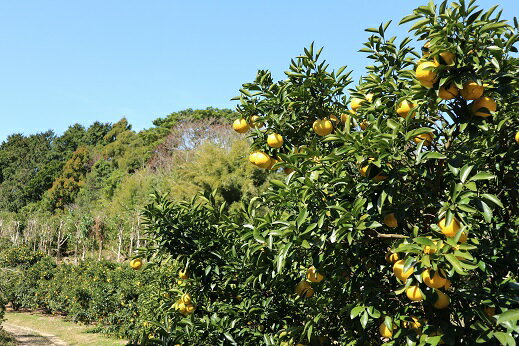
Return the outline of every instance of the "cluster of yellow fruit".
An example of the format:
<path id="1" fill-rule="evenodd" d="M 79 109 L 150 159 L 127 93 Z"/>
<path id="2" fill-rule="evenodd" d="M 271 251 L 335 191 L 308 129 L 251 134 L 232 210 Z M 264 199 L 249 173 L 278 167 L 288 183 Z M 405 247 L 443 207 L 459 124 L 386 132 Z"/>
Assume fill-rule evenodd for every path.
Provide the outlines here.
<path id="1" fill-rule="evenodd" d="M 236 119 L 233 123 L 233 128 L 236 132 L 241 133 L 245 133 L 251 128 L 260 128 L 264 125 L 259 116 L 255 115 L 250 117 L 250 121 L 245 120 L 247 119 L 242 118 Z"/>
<path id="2" fill-rule="evenodd" d="M 413 316 L 411 316 L 411 321 L 406 321 L 403 325 L 404 327 L 415 331 L 416 333 L 421 334 L 422 330 L 422 323 L 417 317 Z M 391 339 L 393 335 L 393 332 L 396 328 L 395 324 L 391 323 L 392 328 L 388 328 L 384 321 L 382 322 L 379 327 L 379 332 L 382 337 Z"/>
<path id="3" fill-rule="evenodd" d="M 186 269 L 186 271 L 180 270 L 178 274 L 179 274 L 179 280 L 177 280 L 177 284 L 181 286 L 185 285 L 185 280 L 189 279 L 189 274 Z"/>
<path id="4" fill-rule="evenodd" d="M 324 275 L 318 272 L 314 266 L 312 266 L 307 269 L 306 280 L 303 280 L 298 283 L 295 288 L 295 293 L 302 297 L 308 298 L 314 295 L 314 289 L 312 288 L 311 283 L 318 283 L 324 280 Z"/>
<path id="5" fill-rule="evenodd" d="M 174 309 L 179 311 L 182 315 L 187 316 L 191 314 L 196 310 L 196 306 L 192 303 L 192 299 L 190 295 L 188 294 L 183 294 L 173 305 Z"/>
<path id="6" fill-rule="evenodd" d="M 473 101 L 470 106 L 471 113 L 476 116 L 483 117 L 487 117 L 497 110 L 497 104 L 490 96 L 484 96 L 485 85 L 478 85 L 475 81 L 469 80 L 463 84 L 463 88 L 459 90 L 454 83 L 441 86 L 438 91 L 438 96 L 444 100 L 450 100 L 455 98 L 459 95 L 464 99 Z M 439 55 L 439 62 L 437 57 L 432 61 L 424 61 L 417 65 L 416 72 L 416 77 L 420 84 L 430 89 L 434 87 L 434 84 L 440 79 L 435 69 L 443 64 L 450 66 L 455 63 L 456 55 L 450 52 L 442 52 Z M 402 117 L 407 117 L 408 111 L 414 107 L 412 104 L 403 105 L 404 100 L 397 110 Z"/>
<path id="7" fill-rule="evenodd" d="M 135 270 L 140 270 L 143 264 L 142 260 L 139 258 L 135 258 L 137 259 L 132 259 L 130 262 L 130 267 Z"/>

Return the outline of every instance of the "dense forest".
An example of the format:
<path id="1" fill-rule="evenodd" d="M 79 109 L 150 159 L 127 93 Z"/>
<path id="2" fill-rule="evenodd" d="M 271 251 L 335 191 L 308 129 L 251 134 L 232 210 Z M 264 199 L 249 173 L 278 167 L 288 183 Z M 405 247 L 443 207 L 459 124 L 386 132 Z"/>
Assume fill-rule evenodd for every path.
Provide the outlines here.
<path id="1" fill-rule="evenodd" d="M 0 236 L 7 239 L 16 246 L 26 246 L 57 258 L 76 260 L 91 256 L 122 261 L 140 244 L 141 226 L 140 212 L 152 193 L 168 194 L 172 199 L 183 200 L 192 197 L 196 192 L 217 190 L 219 198 L 231 205 L 256 194 L 265 181 L 266 173 L 242 163 L 246 160 L 247 142 L 230 128 L 229 124 L 236 114 L 228 109 L 207 108 L 203 110 L 188 109 L 154 120 L 153 127 L 136 132 L 124 117 L 115 123 L 96 122 L 87 127 L 77 124 L 71 125 L 61 136 L 51 130 L 31 135 L 12 134 L 0 145 Z"/>

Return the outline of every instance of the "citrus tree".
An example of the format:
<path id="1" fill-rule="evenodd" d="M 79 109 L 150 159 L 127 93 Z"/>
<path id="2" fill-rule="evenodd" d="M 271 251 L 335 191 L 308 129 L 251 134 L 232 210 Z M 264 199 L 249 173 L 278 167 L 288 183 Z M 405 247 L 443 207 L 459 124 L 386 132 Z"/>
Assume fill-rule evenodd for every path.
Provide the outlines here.
<path id="1" fill-rule="evenodd" d="M 422 345 L 479 343 L 513 345 L 519 336 L 518 231 L 519 186 L 518 182 L 519 132 L 519 60 L 515 56 L 519 25 L 516 19 L 511 26 L 494 7 L 486 11 L 469 2 L 461 1 L 447 6 L 447 2 L 418 7 L 400 23 L 411 23 L 410 29 L 422 50 L 416 53 L 413 37 L 398 41 L 386 33 L 390 23 L 366 30 L 372 34 L 362 50 L 372 61 L 360 83 L 353 87 L 344 67 L 332 72 L 312 45 L 292 61 L 285 81 L 274 82 L 269 71 L 259 71 L 254 82 L 242 85 L 238 109 L 241 117 L 232 124 L 235 131 L 248 134 L 252 141 L 249 160 L 260 169 L 275 170 L 282 167 L 287 175 L 284 180 L 272 179 L 268 191 L 253 200 L 241 210 L 230 213 L 208 196 L 178 205 L 161 198 L 147 208 L 149 244 L 141 254 L 156 263 L 173 263 L 180 271 L 177 284 L 168 288 L 173 294 L 169 323 L 145 340 L 156 343 L 263 344 L 397 344 Z"/>

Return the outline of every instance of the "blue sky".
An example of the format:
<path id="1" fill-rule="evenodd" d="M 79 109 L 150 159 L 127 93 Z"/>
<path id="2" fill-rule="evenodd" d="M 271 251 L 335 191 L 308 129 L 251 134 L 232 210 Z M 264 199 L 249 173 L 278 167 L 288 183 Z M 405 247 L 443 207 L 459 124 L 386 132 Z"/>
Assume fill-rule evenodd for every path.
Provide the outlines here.
<path id="1" fill-rule="evenodd" d="M 359 50 L 368 35 L 364 30 L 391 18 L 396 23 L 416 6 L 427 2 L 397 0 L 343 1 L 245 1 L 101 0 L 78 1 L 62 0 L 0 1 L 0 140 L 14 132 L 31 133 L 52 129 L 60 133 L 73 123 L 89 124 L 96 120 L 114 122 L 124 116 L 138 129 L 150 127 L 153 119 L 186 108 L 204 108 L 208 106 L 234 108 L 230 98 L 236 95 L 241 84 L 253 80 L 257 69 L 270 69 L 276 78 L 281 79 L 292 58 L 311 42 L 325 47 L 323 55 L 334 68 L 345 65 L 354 70 L 356 80 L 367 61 Z M 501 1 L 505 19 L 519 14 L 519 1 Z M 391 32 L 401 37 L 406 34 L 406 27 L 393 26 Z M 479 0 L 479 4 L 486 9 L 498 1 Z"/>

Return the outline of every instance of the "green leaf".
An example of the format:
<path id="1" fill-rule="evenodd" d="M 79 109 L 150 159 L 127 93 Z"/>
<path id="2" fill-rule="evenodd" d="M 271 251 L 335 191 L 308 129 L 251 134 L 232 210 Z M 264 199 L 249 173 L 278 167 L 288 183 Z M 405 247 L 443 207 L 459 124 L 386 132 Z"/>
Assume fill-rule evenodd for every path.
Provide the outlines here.
<path id="1" fill-rule="evenodd" d="M 467 275 L 467 274 L 463 268 L 463 267 L 460 261 L 452 254 L 446 254 L 445 256 L 446 258 L 451 264 L 456 272 L 461 275 Z"/>
<path id="2" fill-rule="evenodd" d="M 365 307 L 363 306 L 357 306 L 353 308 L 350 313 L 350 318 L 353 319 L 357 317 L 361 313 L 365 310 Z"/>
<path id="3" fill-rule="evenodd" d="M 480 172 L 478 173 L 469 179 L 469 181 L 486 180 L 488 180 L 496 178 L 496 176 L 492 174 L 485 172 Z"/>
<path id="4" fill-rule="evenodd" d="M 509 310 L 501 314 L 497 315 L 497 323 L 501 323 L 510 321 L 514 321 L 519 320 L 519 309 L 515 309 L 513 310 Z"/>
<path id="5" fill-rule="evenodd" d="M 474 166 L 473 166 L 466 165 L 462 167 L 460 171 L 460 179 L 462 183 L 465 183 L 466 180 L 472 170 Z"/>
<path id="6" fill-rule="evenodd" d="M 504 206 L 500 200 L 494 195 L 490 194 L 482 194 L 481 197 L 486 200 L 491 202 L 496 205 L 502 208 L 504 208 Z"/>
<path id="7" fill-rule="evenodd" d="M 364 311 L 360 320 L 361 324 L 363 329 L 365 329 L 369 320 L 369 316 L 367 312 L 368 311 Z"/>

